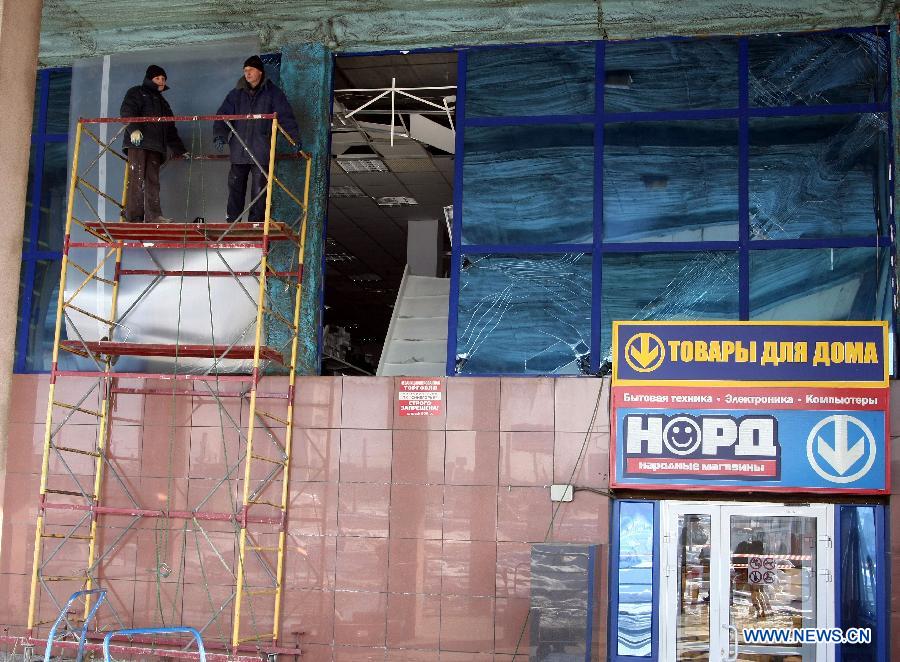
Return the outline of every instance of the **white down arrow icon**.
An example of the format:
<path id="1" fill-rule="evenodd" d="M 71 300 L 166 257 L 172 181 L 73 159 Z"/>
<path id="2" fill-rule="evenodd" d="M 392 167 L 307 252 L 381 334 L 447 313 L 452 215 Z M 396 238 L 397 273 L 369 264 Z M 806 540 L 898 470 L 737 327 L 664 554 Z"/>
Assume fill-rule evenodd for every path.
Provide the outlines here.
<path id="1" fill-rule="evenodd" d="M 870 471 L 875 459 L 876 447 L 874 437 L 868 427 L 857 418 L 844 414 L 828 416 L 814 426 L 808 437 L 807 444 L 808 459 L 813 469 L 822 477 L 831 482 L 838 483 L 849 483 L 857 480 Z M 845 475 L 866 453 L 868 444 L 868 459 L 858 471 L 850 475 Z M 832 432 L 830 441 L 824 435 L 830 428 Z M 856 438 L 856 442 L 850 443 L 850 438 Z M 827 468 L 819 463 L 823 460 Z"/>

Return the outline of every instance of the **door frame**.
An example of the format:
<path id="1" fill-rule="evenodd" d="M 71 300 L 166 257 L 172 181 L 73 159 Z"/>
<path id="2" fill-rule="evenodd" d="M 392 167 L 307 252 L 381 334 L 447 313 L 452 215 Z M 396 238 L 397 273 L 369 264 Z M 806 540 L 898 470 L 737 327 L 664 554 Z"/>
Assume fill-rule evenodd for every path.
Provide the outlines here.
<path id="1" fill-rule="evenodd" d="M 747 502 L 662 500 L 660 504 L 660 606 L 667 605 L 674 607 L 677 600 L 677 516 L 684 514 L 708 515 L 710 519 L 711 546 L 710 563 L 710 662 L 720 662 L 714 651 L 724 651 L 723 660 L 731 659 L 734 644 L 729 605 L 731 552 L 730 541 L 730 516 L 750 513 L 756 515 L 816 517 L 817 521 L 816 595 L 817 627 L 835 627 L 834 504 L 788 504 L 773 502 Z M 660 662 L 675 661 L 676 645 L 676 608 L 662 608 L 659 615 L 658 636 Z M 820 643 L 816 646 L 816 662 L 833 662 L 835 647 Z"/>

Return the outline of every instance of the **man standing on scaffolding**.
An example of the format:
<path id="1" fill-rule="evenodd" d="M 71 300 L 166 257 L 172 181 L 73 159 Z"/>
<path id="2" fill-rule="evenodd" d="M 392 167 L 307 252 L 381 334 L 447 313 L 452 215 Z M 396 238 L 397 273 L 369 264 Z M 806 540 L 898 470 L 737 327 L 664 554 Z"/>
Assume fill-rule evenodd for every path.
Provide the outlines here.
<path id="1" fill-rule="evenodd" d="M 266 188 L 272 125 L 269 120 L 239 120 L 226 122 L 221 120 L 214 123 L 214 143 L 217 150 L 223 152 L 228 143 L 231 163 L 228 180 L 227 220 L 231 222 L 239 218 L 244 210 L 248 176 L 250 180 L 250 208 L 248 221 L 263 221 L 265 216 Z M 242 75 L 234 89 L 230 91 L 217 111 L 217 115 L 277 114 L 278 123 L 299 146 L 299 130 L 291 107 L 283 91 L 266 78 L 264 64 L 259 56 L 255 55 L 245 61 Z"/>
<path id="2" fill-rule="evenodd" d="M 129 173 L 126 204 L 124 215 L 127 222 L 165 223 L 171 221 L 161 215 L 159 171 L 170 148 L 175 156 L 187 155 L 187 151 L 173 122 L 155 122 L 151 123 L 129 123 L 125 130 L 124 149 L 127 154 Z M 172 117 L 173 113 L 167 101 L 163 98 L 162 93 L 168 89 L 166 72 L 158 65 L 151 65 L 147 69 L 143 83 L 128 90 L 121 105 L 120 117 Z"/>

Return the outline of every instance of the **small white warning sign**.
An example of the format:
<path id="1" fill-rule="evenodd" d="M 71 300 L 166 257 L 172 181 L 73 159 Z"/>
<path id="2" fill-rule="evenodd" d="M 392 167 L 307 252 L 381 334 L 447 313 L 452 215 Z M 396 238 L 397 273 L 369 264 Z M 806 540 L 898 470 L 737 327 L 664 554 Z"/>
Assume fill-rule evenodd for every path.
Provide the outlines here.
<path id="1" fill-rule="evenodd" d="M 442 379 L 401 379 L 398 392 L 399 416 L 436 416 L 442 413 Z"/>

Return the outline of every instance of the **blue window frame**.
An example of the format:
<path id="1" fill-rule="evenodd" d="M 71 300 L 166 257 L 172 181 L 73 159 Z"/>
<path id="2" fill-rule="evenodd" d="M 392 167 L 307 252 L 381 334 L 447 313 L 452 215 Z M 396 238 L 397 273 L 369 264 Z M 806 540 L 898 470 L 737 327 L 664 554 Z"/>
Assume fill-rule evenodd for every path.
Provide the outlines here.
<path id="1" fill-rule="evenodd" d="M 71 68 L 54 68 L 37 71 L 23 245 L 15 361 L 14 370 L 19 373 L 49 372 L 62 255 L 68 175 L 67 156 Z"/>
<path id="2" fill-rule="evenodd" d="M 596 374 L 609 359 L 612 319 L 885 319 L 894 325 L 895 264 L 889 31 L 885 26 L 817 33 L 472 48 L 459 51 L 453 241 L 447 374 Z M 536 255 L 546 263 L 587 266 L 590 274 L 540 276 Z M 498 264 L 493 282 L 483 267 Z"/>

